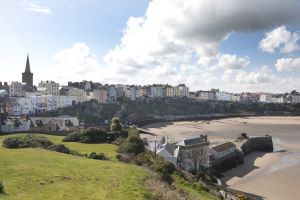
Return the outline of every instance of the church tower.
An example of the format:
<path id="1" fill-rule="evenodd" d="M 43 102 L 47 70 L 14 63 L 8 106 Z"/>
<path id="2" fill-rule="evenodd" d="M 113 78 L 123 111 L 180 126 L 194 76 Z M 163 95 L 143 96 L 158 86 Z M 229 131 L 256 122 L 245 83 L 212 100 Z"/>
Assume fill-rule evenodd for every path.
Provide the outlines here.
<path id="1" fill-rule="evenodd" d="M 27 58 L 25 71 L 26 72 L 22 73 L 22 82 L 27 84 L 28 85 L 33 86 L 33 72 L 32 74 L 30 68 L 29 55 L 27 55 Z"/>

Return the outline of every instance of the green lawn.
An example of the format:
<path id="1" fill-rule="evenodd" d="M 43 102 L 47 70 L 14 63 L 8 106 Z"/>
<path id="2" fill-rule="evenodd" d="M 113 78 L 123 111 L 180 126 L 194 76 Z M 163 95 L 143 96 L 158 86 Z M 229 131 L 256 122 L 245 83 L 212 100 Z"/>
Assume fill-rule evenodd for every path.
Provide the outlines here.
<path id="1" fill-rule="evenodd" d="M 149 176 L 149 172 L 137 166 L 114 161 L 102 161 L 89 159 L 76 156 L 68 155 L 41 149 L 6 149 L 2 147 L 2 142 L 4 135 L 0 139 L 0 179 L 5 183 L 5 194 L 0 196 L 0 200 L 46 200 L 51 199 L 55 200 L 80 199 L 145 199 L 150 195 L 144 184 L 144 180 Z M 70 144 L 70 149 L 73 145 L 78 151 L 87 152 L 92 151 L 108 153 L 111 149 L 107 146 L 104 152 L 104 148 L 98 147 L 94 145 Z M 61 137 L 55 136 L 46 136 L 55 142 Z"/>
<path id="2" fill-rule="evenodd" d="M 144 182 L 150 175 L 149 171 L 135 165 L 122 163 L 115 159 L 116 151 L 116 146 L 109 144 L 86 144 L 70 142 L 62 142 L 63 136 L 41 135 L 48 138 L 56 144 L 63 143 L 72 150 L 75 150 L 81 153 L 102 152 L 109 156 L 113 160 L 109 161 L 102 161 L 64 154 L 41 149 L 7 149 L 2 147 L 2 142 L 5 137 L 11 137 L 12 135 L 8 136 L 0 136 L 0 180 L 5 184 L 5 194 L 0 194 L 0 199 L 7 200 L 89 200 L 114 199 L 121 200 L 150 199 L 151 195 Z M 176 179 L 176 185 L 189 193 L 189 199 L 201 199 L 205 200 L 216 199 L 207 192 L 194 190 L 194 189 L 181 184 Z"/>

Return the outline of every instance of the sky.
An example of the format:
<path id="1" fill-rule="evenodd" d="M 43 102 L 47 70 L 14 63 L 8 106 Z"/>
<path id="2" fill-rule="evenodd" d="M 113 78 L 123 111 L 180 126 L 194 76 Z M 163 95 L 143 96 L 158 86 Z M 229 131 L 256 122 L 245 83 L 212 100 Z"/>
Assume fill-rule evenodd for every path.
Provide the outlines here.
<path id="1" fill-rule="evenodd" d="M 52 80 L 64 85 L 69 81 L 90 80 L 105 83 L 141 84 L 143 85 L 157 83 L 176 85 L 182 83 L 186 84 L 192 91 L 218 88 L 222 91 L 235 92 L 269 92 L 280 93 L 300 89 L 300 0 L 194 0 L 128 0 L 124 1 L 116 0 L 11 0 L 0 0 L 0 81 L 21 81 L 21 73 L 25 70 L 26 57 L 29 53 L 35 85 L 42 80 Z"/>

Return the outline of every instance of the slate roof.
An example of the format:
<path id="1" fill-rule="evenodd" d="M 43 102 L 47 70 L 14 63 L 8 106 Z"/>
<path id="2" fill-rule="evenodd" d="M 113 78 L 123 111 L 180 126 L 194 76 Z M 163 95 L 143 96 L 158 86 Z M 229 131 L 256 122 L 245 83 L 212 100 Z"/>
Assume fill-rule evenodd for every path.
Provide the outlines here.
<path id="1" fill-rule="evenodd" d="M 231 148 L 235 148 L 237 146 L 231 142 L 227 142 L 213 147 L 211 148 L 213 149 L 217 152 L 222 152 Z"/>
<path id="2" fill-rule="evenodd" d="M 190 139 L 186 139 L 178 143 L 177 144 L 177 145 L 184 146 L 196 145 L 197 144 L 205 143 L 208 141 L 204 141 L 203 138 L 194 138 Z"/>

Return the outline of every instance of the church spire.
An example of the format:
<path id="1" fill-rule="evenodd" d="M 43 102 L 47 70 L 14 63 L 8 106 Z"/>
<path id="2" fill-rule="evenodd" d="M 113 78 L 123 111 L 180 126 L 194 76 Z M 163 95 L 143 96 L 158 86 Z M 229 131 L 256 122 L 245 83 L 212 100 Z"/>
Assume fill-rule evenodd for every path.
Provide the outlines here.
<path id="1" fill-rule="evenodd" d="M 26 83 L 28 85 L 33 86 L 33 73 L 31 73 L 30 67 L 29 56 L 27 53 L 27 57 L 25 71 L 26 72 L 22 73 L 22 83 Z"/>
<path id="2" fill-rule="evenodd" d="M 30 68 L 29 56 L 27 53 L 27 59 L 26 64 L 25 73 L 31 73 Z"/>

